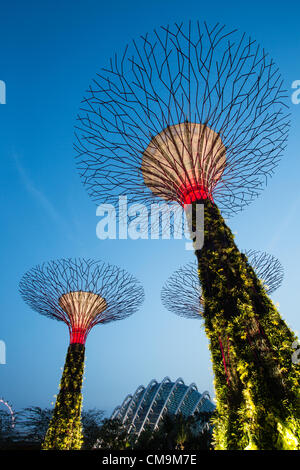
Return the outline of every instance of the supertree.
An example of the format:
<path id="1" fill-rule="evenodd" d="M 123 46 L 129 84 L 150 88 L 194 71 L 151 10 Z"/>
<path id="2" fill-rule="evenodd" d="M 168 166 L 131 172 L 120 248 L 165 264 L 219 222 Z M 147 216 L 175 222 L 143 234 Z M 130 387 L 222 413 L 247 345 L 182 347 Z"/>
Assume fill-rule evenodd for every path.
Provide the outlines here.
<path id="1" fill-rule="evenodd" d="M 161 292 L 161 297 L 162 303 L 166 309 L 179 316 L 191 319 L 201 319 L 204 312 L 204 300 L 198 274 L 198 266 L 196 261 L 183 265 L 171 275 L 164 285 Z M 284 271 L 282 266 L 278 259 L 268 253 L 256 250 L 243 250 L 243 254 L 247 256 L 248 261 L 254 270 L 265 291 L 270 295 L 281 286 L 284 275 Z"/>
<path id="2" fill-rule="evenodd" d="M 176 315 L 190 319 L 202 319 L 204 311 L 204 300 L 199 279 L 197 267 L 197 261 L 186 264 L 173 273 L 163 286 L 161 293 L 161 300 L 165 308 Z M 278 259 L 267 253 L 255 250 L 248 250 L 243 252 L 247 257 L 250 264 L 254 270 L 264 289 L 269 295 L 281 286 L 284 274 L 282 266 Z M 227 378 L 228 386 L 233 379 L 235 365 L 230 356 L 230 338 L 220 334 L 219 339 L 219 345 Z M 251 341 L 249 335 L 247 340 Z M 261 331 L 262 336 L 265 333 Z"/>
<path id="3" fill-rule="evenodd" d="M 261 192 L 267 179 L 273 172 L 285 147 L 289 128 L 289 120 L 286 109 L 286 94 L 279 71 L 274 62 L 254 40 L 217 24 L 213 26 L 190 22 L 155 30 L 128 45 L 121 56 L 115 55 L 91 84 L 81 106 L 76 134 L 77 165 L 82 179 L 92 199 L 98 203 L 117 203 L 119 196 L 127 196 L 130 202 L 140 202 L 148 207 L 157 200 L 172 205 L 192 206 L 189 223 L 198 263 L 198 270 L 205 306 L 203 314 L 205 329 L 209 339 L 213 365 L 217 402 L 217 417 L 214 429 L 215 449 L 293 449 L 299 447 L 299 369 L 291 362 L 292 346 L 295 337 L 280 316 L 244 255 L 237 248 L 233 235 L 223 219 L 247 205 Z M 220 334 L 230 338 L 231 355 L 235 361 L 235 380 L 228 384 L 219 344 Z M 201 248 L 197 242 L 201 229 L 197 224 L 197 210 L 204 205 L 204 243 Z"/>
<path id="4" fill-rule="evenodd" d="M 143 289 L 137 280 L 125 271 L 117 267 L 104 262 L 81 258 L 75 259 L 68 259 L 53 261 L 36 266 L 26 273 L 20 281 L 20 293 L 27 304 L 33 309 L 39 313 L 53 319 L 64 322 L 68 326 L 70 337 L 70 342 L 67 353 L 59 391 L 51 421 L 42 446 L 43 450 L 54 449 L 68 450 L 81 448 L 83 438 L 81 424 L 82 393 L 81 392 L 84 368 L 85 344 L 88 333 L 95 325 L 123 319 L 134 313 L 142 302 L 144 297 Z"/>

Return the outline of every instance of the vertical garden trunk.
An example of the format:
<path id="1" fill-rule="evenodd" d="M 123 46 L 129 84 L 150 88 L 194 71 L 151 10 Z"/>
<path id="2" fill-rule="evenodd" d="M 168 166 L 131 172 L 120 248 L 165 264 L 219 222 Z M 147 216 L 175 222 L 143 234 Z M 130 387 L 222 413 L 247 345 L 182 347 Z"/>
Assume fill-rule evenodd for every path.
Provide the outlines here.
<path id="1" fill-rule="evenodd" d="M 82 396 L 81 392 L 83 377 L 85 348 L 84 344 L 74 343 L 69 345 L 62 377 L 60 385 L 60 390 L 56 402 L 52 418 L 49 425 L 42 448 L 44 450 L 49 450 L 53 449 L 60 450 L 80 450 L 83 439 L 81 421 Z"/>
<path id="2" fill-rule="evenodd" d="M 217 403 L 217 411 L 214 430 L 215 449 L 300 449 L 300 421 L 299 366 L 293 364 L 291 358 L 293 351 L 292 346 L 295 336 L 282 319 L 248 262 L 247 257 L 238 250 L 231 232 L 225 223 L 216 205 L 208 200 L 197 202 L 205 204 L 204 227 L 204 245 L 202 249 L 195 252 L 198 260 L 199 274 L 205 305 L 204 314 L 205 328 L 209 339 L 213 365 Z M 195 218 L 193 218 L 193 230 L 195 231 Z"/>

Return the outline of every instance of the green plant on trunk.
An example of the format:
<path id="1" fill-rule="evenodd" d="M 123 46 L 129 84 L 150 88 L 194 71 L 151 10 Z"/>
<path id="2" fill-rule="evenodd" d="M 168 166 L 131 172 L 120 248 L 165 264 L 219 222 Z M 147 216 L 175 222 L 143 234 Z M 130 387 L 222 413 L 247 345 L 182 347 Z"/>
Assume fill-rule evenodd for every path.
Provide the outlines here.
<path id="1" fill-rule="evenodd" d="M 53 415 L 50 422 L 42 447 L 43 450 L 49 450 L 53 449 L 62 450 L 79 450 L 83 442 L 83 437 L 81 421 L 82 395 L 81 391 L 84 371 L 84 365 L 85 345 L 74 343 L 69 346 L 67 354 L 63 373 L 60 385 L 60 390 L 56 402 Z"/>
<path id="2" fill-rule="evenodd" d="M 214 372 L 217 404 L 214 432 L 215 449 L 300 449 L 300 420 L 299 367 L 292 362 L 292 343 L 297 338 L 282 319 L 247 260 L 246 256 L 239 251 L 230 230 L 226 225 L 217 206 L 208 200 L 198 202 L 205 203 L 204 232 L 204 245 L 201 250 L 196 250 L 199 269 L 199 279 L 201 283 L 205 305 L 203 316 L 207 335 L 209 339 Z"/>

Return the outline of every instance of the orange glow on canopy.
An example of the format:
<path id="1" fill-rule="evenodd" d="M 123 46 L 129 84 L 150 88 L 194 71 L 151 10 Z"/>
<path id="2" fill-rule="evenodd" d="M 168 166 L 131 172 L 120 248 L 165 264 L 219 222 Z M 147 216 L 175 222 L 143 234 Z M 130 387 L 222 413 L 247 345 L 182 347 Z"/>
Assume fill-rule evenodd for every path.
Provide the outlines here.
<path id="1" fill-rule="evenodd" d="M 93 325 L 95 318 L 99 316 L 107 307 L 107 304 L 104 298 L 99 295 L 90 292 L 78 291 L 63 294 L 58 301 L 60 306 L 67 314 L 70 321 L 69 325 L 70 335 L 70 343 L 77 343 L 84 344 L 88 333 Z"/>
<path id="2" fill-rule="evenodd" d="M 152 138 L 150 143 L 143 154 L 141 169 L 145 183 L 155 196 L 168 200 L 176 201 L 182 204 L 188 204 L 195 201 L 208 198 L 213 201 L 213 191 L 224 171 L 226 163 L 226 150 L 219 135 L 207 126 L 199 123 L 185 122 L 165 128 L 161 133 Z"/>

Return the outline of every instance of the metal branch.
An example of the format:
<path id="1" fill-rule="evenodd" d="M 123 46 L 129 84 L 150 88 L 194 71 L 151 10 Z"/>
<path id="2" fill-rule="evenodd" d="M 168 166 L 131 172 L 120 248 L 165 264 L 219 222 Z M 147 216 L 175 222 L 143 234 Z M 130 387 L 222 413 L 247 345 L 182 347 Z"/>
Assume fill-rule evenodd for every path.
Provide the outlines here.
<path id="1" fill-rule="evenodd" d="M 167 281 L 163 287 L 161 293 L 161 297 L 162 303 L 166 309 L 180 316 L 193 319 L 201 319 L 204 308 L 204 301 L 198 275 L 198 270 L 197 261 L 189 263 L 175 271 Z M 283 268 L 280 262 L 273 256 L 264 252 L 253 250 L 248 250 L 243 252 L 247 256 L 249 264 L 252 266 L 258 278 L 262 283 L 264 288 L 269 295 L 281 286 L 283 280 L 284 274 Z"/>
<path id="2" fill-rule="evenodd" d="M 29 270 L 21 279 L 19 288 L 22 298 L 32 309 L 43 315 L 67 324 L 71 334 L 84 335 L 84 340 L 91 328 L 97 324 L 102 324 L 126 318 L 137 310 L 144 298 L 143 288 L 135 278 L 124 270 L 104 262 L 81 258 L 75 259 L 68 258 L 44 263 Z"/>
<path id="3" fill-rule="evenodd" d="M 198 153 L 194 155 L 183 134 L 178 136 L 181 147 L 176 167 L 180 181 L 191 183 L 187 168 L 192 165 L 194 179 L 208 169 L 210 177 L 206 177 L 205 190 L 227 216 L 240 210 L 261 192 L 268 178 L 273 172 L 285 147 L 289 128 L 287 111 L 287 94 L 283 87 L 280 74 L 275 64 L 254 40 L 218 24 L 211 28 L 205 24 L 190 23 L 165 27 L 146 35 L 126 46 L 124 53 L 111 59 L 110 64 L 92 83 L 83 101 L 76 129 L 76 139 L 77 167 L 89 194 L 96 203 L 111 203 L 117 205 L 119 196 L 127 194 L 129 203 L 138 201 L 148 206 L 156 200 L 157 194 L 163 201 L 183 203 L 180 191 L 171 177 L 167 167 L 174 167 L 174 162 L 158 165 L 154 162 L 152 172 L 158 175 L 150 188 L 146 183 L 141 170 L 143 155 L 155 136 L 171 127 L 186 122 L 191 129 L 195 123 L 204 126 L 198 137 Z M 203 128 L 212 130 L 219 139 L 207 140 L 200 159 L 199 148 L 203 143 Z M 220 138 L 226 151 L 226 160 L 223 164 L 222 173 L 218 173 Z M 174 142 L 165 132 L 166 152 L 171 151 Z"/>

